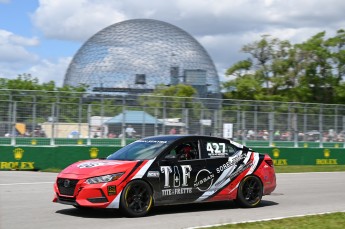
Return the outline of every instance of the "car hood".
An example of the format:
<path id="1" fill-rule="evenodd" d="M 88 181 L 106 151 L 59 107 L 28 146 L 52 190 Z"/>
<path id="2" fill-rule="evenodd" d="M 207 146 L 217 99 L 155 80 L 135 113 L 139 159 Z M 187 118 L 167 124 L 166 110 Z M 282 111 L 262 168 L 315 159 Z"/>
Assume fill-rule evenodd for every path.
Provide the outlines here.
<path id="1" fill-rule="evenodd" d="M 99 160 L 95 159 L 97 160 L 89 160 L 77 162 L 69 166 L 62 171 L 58 176 L 63 177 L 67 175 L 71 178 L 75 176 L 75 178 L 84 178 L 97 176 L 115 173 L 122 172 L 127 172 L 125 171 L 130 170 L 139 162 L 137 161 L 131 161 L 109 160 Z"/>

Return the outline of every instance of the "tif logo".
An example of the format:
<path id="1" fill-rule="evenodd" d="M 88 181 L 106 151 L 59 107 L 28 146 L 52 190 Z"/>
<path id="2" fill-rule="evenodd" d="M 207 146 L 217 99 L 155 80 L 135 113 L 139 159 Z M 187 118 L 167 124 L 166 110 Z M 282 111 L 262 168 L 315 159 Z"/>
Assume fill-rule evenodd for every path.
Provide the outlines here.
<path id="1" fill-rule="evenodd" d="M 160 167 L 161 173 L 163 173 L 165 178 L 164 187 L 165 188 L 170 188 L 170 174 L 173 174 L 173 187 L 180 187 L 181 185 L 181 178 L 182 180 L 182 187 L 187 187 L 188 185 L 188 180 L 186 180 L 190 178 L 190 172 L 192 169 L 191 165 L 180 165 L 181 169 L 182 175 L 180 173 L 179 166 L 162 166 Z"/>

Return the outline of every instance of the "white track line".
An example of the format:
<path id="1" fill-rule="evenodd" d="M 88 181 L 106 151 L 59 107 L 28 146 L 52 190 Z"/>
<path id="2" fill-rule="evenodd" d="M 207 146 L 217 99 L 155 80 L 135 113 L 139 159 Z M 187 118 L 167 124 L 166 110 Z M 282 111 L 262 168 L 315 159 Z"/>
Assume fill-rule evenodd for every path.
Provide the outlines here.
<path id="1" fill-rule="evenodd" d="M 5 186 L 20 185 L 29 185 L 44 184 L 54 184 L 54 182 L 34 182 L 32 183 L 14 183 L 4 184 L 0 184 L 0 186 Z"/>

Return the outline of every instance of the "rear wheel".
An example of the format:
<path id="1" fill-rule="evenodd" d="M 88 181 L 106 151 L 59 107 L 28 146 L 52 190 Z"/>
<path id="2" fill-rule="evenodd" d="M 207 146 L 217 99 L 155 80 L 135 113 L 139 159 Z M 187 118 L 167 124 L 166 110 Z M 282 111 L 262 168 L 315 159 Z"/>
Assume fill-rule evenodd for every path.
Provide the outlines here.
<path id="1" fill-rule="evenodd" d="M 236 201 L 240 206 L 250 208 L 258 206 L 260 204 L 262 197 L 263 190 L 263 186 L 260 179 L 258 177 L 254 176 L 246 176 L 241 182 L 238 189 L 238 192 Z"/>
<path id="2" fill-rule="evenodd" d="M 126 185 L 121 196 L 121 210 L 126 216 L 133 217 L 139 217 L 147 215 L 150 210 L 151 209 L 153 200 L 151 187 L 145 182 L 140 180 L 135 180 L 137 181 L 133 181 Z"/>

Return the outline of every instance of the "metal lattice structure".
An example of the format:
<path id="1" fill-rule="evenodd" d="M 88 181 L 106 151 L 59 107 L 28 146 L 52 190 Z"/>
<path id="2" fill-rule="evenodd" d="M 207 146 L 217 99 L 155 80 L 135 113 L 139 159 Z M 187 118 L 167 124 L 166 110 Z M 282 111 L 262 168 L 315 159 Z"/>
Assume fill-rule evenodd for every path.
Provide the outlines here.
<path id="1" fill-rule="evenodd" d="M 80 84 L 87 84 L 90 91 L 115 92 L 124 92 L 128 91 L 149 92 L 156 88 L 157 85 L 174 85 L 180 83 L 188 84 L 196 88 L 200 97 L 218 97 L 220 89 L 219 82 L 219 78 L 213 62 L 206 50 L 200 44 L 200 43 L 185 31 L 175 26 L 165 22 L 148 19 L 133 19 L 114 24 L 98 32 L 83 44 L 74 57 L 67 70 L 64 81 L 64 85 L 77 86 Z"/>

